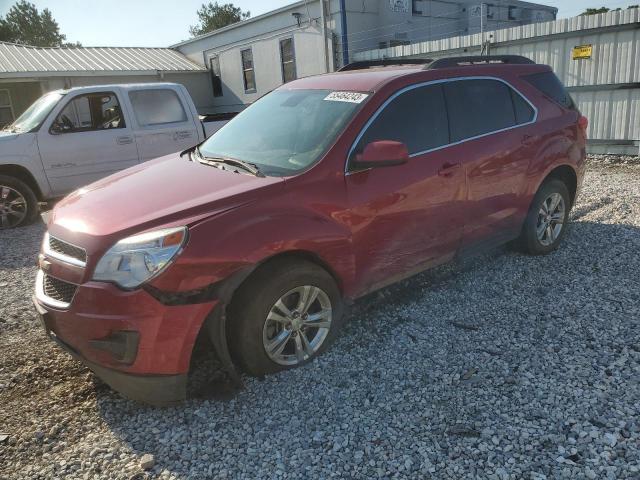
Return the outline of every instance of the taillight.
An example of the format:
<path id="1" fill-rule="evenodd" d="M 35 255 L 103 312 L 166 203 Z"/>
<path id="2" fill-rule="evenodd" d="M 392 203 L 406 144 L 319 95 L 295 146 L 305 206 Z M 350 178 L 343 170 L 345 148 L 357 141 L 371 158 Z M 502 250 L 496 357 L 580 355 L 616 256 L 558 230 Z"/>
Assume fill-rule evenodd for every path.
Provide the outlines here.
<path id="1" fill-rule="evenodd" d="M 578 126 L 585 132 L 587 131 L 588 125 L 588 118 L 584 116 L 580 116 L 579 120 L 578 121 Z"/>

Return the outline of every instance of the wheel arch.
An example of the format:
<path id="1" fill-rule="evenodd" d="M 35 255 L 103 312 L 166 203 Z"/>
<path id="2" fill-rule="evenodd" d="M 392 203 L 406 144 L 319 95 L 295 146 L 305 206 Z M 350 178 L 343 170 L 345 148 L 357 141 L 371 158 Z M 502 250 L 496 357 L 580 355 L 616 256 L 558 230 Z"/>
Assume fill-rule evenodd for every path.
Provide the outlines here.
<path id="1" fill-rule="evenodd" d="M 228 310 L 239 290 L 260 270 L 277 262 L 293 260 L 307 261 L 323 269 L 334 279 L 340 293 L 344 297 L 343 283 L 338 275 L 328 263 L 315 253 L 307 250 L 289 250 L 274 254 L 247 268 L 234 274 L 223 291 L 221 303 L 215 306 L 213 310 L 201 326 L 196 339 L 196 343 L 203 341 L 205 336 L 214 349 L 224 369 L 227 373 L 231 382 L 237 386 L 241 386 L 242 382 L 232 358 L 230 340 L 228 336 L 230 318 L 228 314 Z"/>
<path id="2" fill-rule="evenodd" d="M 571 203 L 570 208 L 572 208 L 575 202 L 578 184 L 578 178 L 576 170 L 571 166 L 567 164 L 563 164 L 555 167 L 549 171 L 537 187 L 536 193 L 544 183 L 551 179 L 558 179 L 564 183 L 569 191 L 570 195 L 570 201 Z"/>
<path id="3" fill-rule="evenodd" d="M 43 201 L 43 194 L 37 182 L 28 169 L 20 165 L 14 164 L 6 164 L 4 165 L 0 165 L 0 175 L 11 176 L 21 181 L 31 188 L 35 195 L 38 201 Z"/>

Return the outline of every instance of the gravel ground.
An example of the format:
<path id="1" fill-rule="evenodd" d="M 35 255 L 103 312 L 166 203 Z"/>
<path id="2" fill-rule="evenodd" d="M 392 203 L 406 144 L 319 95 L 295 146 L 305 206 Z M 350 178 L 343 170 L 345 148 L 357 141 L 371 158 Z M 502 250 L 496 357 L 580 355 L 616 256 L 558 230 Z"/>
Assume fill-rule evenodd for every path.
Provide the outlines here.
<path id="1" fill-rule="evenodd" d="M 597 158 L 592 161 L 568 236 L 559 251 L 544 257 L 528 257 L 501 249 L 488 255 L 430 271 L 357 302 L 338 341 L 329 352 L 306 367 L 261 379 L 246 379 L 244 388 L 220 400 L 212 387 L 175 409 L 153 409 L 119 398 L 79 364 L 44 338 L 30 304 L 35 257 L 44 227 L 40 224 L 0 234 L 0 479 L 187 478 L 452 478 L 531 479 L 554 478 L 640 478 L 640 162 Z"/>

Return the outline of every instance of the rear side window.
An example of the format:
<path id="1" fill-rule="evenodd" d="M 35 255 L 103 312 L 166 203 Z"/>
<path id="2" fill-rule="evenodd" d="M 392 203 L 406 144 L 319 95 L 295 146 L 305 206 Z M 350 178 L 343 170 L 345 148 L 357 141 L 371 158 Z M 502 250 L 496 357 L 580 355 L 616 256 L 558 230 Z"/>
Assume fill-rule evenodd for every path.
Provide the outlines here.
<path id="1" fill-rule="evenodd" d="M 511 88 L 501 81 L 480 79 L 478 80 L 463 80 L 446 83 L 444 87 L 447 104 L 449 112 L 451 129 L 451 141 L 455 142 L 508 128 L 532 120 L 534 113 L 531 107 Z M 518 102 L 516 107 L 512 94 L 518 97 L 525 105 Z M 529 111 L 525 108 L 529 106 Z"/>
<path id="2" fill-rule="evenodd" d="M 173 123 L 183 122 L 187 121 L 187 116 L 180 100 L 175 91 L 168 89 L 151 89 L 149 90 L 136 90 L 129 92 L 129 97 L 132 104 L 137 121 L 140 126 L 149 126 Z"/>
<path id="3" fill-rule="evenodd" d="M 525 76 L 522 78 L 528 82 L 548 97 L 568 109 L 574 110 L 576 109 L 575 104 L 572 98 L 556 75 L 552 72 L 544 72 Z"/>
<path id="4" fill-rule="evenodd" d="M 367 129 L 356 146 L 354 153 L 361 153 L 367 144 L 380 140 L 392 140 L 401 142 L 407 145 L 409 154 L 413 154 L 442 146 L 449 143 L 448 121 L 445 101 L 441 85 L 429 85 L 408 90 L 392 100 L 381 112 Z"/>

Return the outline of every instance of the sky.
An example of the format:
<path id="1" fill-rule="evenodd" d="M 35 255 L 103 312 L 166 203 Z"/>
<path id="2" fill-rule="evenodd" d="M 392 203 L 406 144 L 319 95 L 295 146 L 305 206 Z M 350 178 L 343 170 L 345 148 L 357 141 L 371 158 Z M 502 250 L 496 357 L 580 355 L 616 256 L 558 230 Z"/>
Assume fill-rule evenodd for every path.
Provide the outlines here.
<path id="1" fill-rule="evenodd" d="M 85 46 L 122 46 L 165 47 L 190 37 L 188 27 L 197 23 L 196 12 L 204 0 L 30 0 L 40 10 L 48 7 L 60 27 L 60 31 L 67 36 L 67 41 L 74 42 L 79 41 Z M 625 8 L 629 5 L 639 3 L 639 0 L 539 0 L 535 3 L 551 4 L 559 9 L 558 17 L 563 18 L 577 15 L 589 7 Z M 250 11 L 252 17 L 294 2 L 294 0 L 223 0 L 219 3 L 232 2 L 244 11 Z M 0 15 L 4 16 L 16 0 L 0 0 Z"/>

